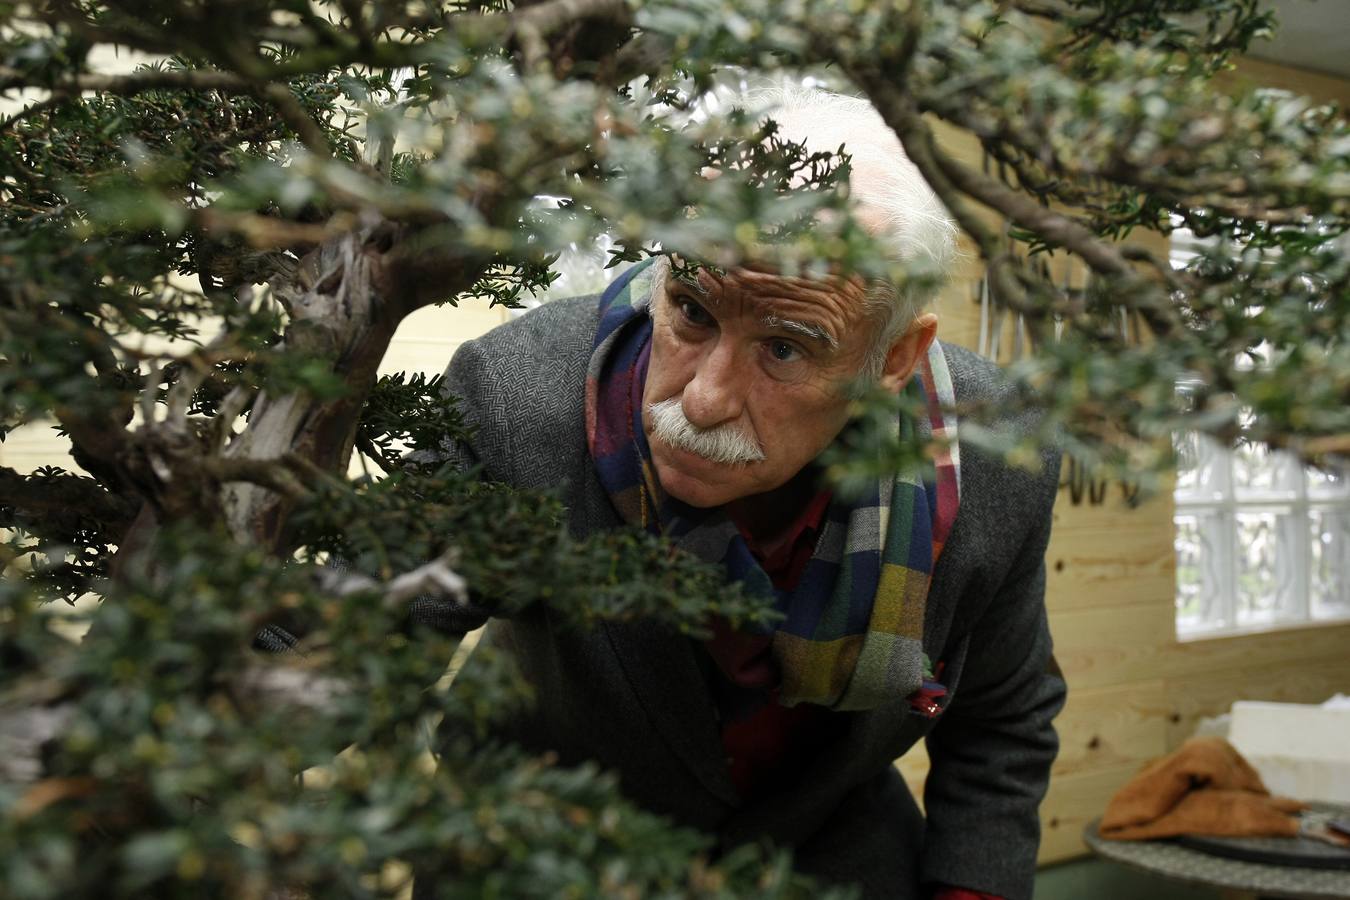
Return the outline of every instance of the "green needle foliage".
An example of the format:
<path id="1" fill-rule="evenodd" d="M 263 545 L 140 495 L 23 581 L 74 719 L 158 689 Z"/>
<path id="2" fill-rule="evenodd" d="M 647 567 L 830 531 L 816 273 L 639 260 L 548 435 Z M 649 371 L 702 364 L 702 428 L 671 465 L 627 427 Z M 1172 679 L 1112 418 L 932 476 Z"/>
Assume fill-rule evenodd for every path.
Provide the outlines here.
<path id="1" fill-rule="evenodd" d="M 420 307 L 477 298 L 512 306 L 550 283 L 556 254 L 609 234 L 616 262 L 677 249 L 681 265 L 731 266 L 750 258 L 792 271 L 841 269 L 922 282 L 934 273 L 885 264 L 876 242 L 847 215 L 847 154 L 807 151 L 749 113 L 702 114 L 718 85 L 816 79 L 870 98 L 983 257 L 995 303 L 1023 315 L 1034 351 L 1013 370 L 1025 402 L 1082 462 L 1139 478 L 1167 465 L 1166 436 L 1180 428 L 1290 448 L 1316 462 L 1350 449 L 1350 138 L 1342 111 L 1286 95 L 1215 88 L 1231 57 L 1274 26 L 1253 0 L 963 0 L 892 2 L 817 0 L 547 0 L 541 1 L 299 0 L 0 0 L 0 437 L 21 424 L 55 424 L 82 472 L 0 470 L 0 893 L 14 897 L 397 897 L 414 869 L 434 872 L 443 897 L 805 897 L 785 858 L 752 847 L 711 861 L 708 842 L 630 806 L 607 775 L 483 744 L 492 718 L 531 700 L 517 673 L 486 647 L 451 681 L 459 640 L 410 613 L 419 593 L 457 599 L 478 619 L 547 604 L 574 627 L 653 617 L 677 634 L 701 635 L 710 613 L 747 623 L 767 616 L 710 572 L 643 536 L 569 537 L 558 500 L 488 484 L 445 463 L 466 426 L 436 378 L 375 375 L 398 324 Z M 894 408 L 871 401 L 831 467 L 847 484 L 880 466 L 914 466 L 922 449 L 876 445 Z M 1183 271 L 1118 243 L 1136 231 L 1170 232 L 1178 222 L 1212 243 Z M 976 137 L 997 170 L 990 173 L 949 156 L 933 138 L 935 120 Z M 1041 262 L 1048 252 L 1071 256 L 1093 276 L 1087 289 L 1066 289 Z M 962 433 L 1018 460 L 1032 448 L 1013 446 L 966 409 Z M 61 615 L 51 600 L 95 599 Z M 346 478 L 353 451 L 369 474 Z M 1145 338 L 1125 340 L 1122 316 Z"/>

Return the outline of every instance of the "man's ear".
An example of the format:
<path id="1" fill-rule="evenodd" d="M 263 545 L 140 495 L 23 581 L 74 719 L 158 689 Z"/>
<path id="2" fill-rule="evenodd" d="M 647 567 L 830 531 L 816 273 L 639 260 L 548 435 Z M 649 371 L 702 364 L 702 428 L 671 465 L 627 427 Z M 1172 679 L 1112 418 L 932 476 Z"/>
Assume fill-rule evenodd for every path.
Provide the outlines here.
<path id="1" fill-rule="evenodd" d="M 907 329 L 892 345 L 888 351 L 879 382 L 882 388 L 892 393 L 898 393 L 904 387 L 927 352 L 936 334 L 938 319 L 936 315 L 930 312 L 916 317 Z"/>

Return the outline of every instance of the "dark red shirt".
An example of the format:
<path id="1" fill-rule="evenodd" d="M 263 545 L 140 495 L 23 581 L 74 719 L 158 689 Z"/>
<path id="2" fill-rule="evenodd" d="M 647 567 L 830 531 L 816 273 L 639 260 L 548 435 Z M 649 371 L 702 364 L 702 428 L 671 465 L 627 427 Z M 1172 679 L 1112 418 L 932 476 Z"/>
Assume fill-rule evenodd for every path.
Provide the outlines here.
<path id="1" fill-rule="evenodd" d="M 768 690 L 770 700 L 748 716 L 723 718 L 722 739 L 734 785 L 742 797 L 751 797 L 767 790 L 818 752 L 832 735 L 826 708 L 806 702 L 790 708 L 777 703 L 780 673 L 770 651 L 772 636 L 736 633 L 722 619 L 713 622 L 713 635 L 706 645 L 722 674 L 739 688 Z M 826 490 L 811 498 L 774 552 L 767 555 L 743 526 L 741 532 L 751 552 L 777 588 L 788 591 L 794 588 L 813 552 L 829 503 L 831 494 Z"/>
<path id="2" fill-rule="evenodd" d="M 777 703 L 780 674 L 770 652 L 771 636 L 737 633 L 724 620 L 716 619 L 706 647 L 723 676 L 741 688 L 769 690 L 769 701 L 747 716 L 722 720 L 721 737 L 733 783 L 742 798 L 751 798 L 779 786 L 787 775 L 808 762 L 833 737 L 827 708 L 806 702 L 789 708 Z M 793 590 L 814 550 L 832 495 L 824 490 L 810 500 L 773 553 L 766 554 L 746 528 L 737 523 L 749 549 L 774 584 L 780 590 Z M 1003 900 L 1000 896 L 954 886 L 936 885 L 930 900 Z"/>

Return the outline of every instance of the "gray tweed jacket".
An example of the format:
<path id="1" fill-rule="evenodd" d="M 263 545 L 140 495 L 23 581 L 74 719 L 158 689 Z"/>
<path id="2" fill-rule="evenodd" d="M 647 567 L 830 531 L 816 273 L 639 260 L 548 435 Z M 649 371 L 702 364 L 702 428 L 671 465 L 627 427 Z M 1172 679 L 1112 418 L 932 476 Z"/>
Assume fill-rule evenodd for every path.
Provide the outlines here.
<path id="1" fill-rule="evenodd" d="M 942 663 L 950 697 L 937 720 L 913 713 L 903 697 L 877 710 L 833 715 L 834 739 L 785 789 L 749 803 L 740 800 L 731 782 L 697 644 L 652 624 L 610 624 L 582 633 L 558 628 L 546 608 L 490 624 L 487 639 L 513 653 L 537 692 L 538 703 L 504 726 L 503 737 L 558 754 L 565 764 L 593 760 L 618 773 L 624 792 L 642 805 L 714 836 L 722 849 L 764 839 L 795 849 L 796 867 L 831 881 L 857 883 L 867 898 L 917 897 L 933 882 L 966 887 L 1010 898 L 1030 898 L 1039 833 L 1038 810 L 1058 743 L 1050 722 L 1062 705 L 1065 688 L 1053 666 L 1044 603 L 1044 557 L 1057 481 L 1058 457 L 1046 453 L 1040 472 L 1012 470 L 965 444 L 961 445 L 962 504 L 933 579 L 924 625 L 925 652 Z M 465 464 L 482 464 L 486 477 L 521 487 L 560 491 L 569 508 L 569 528 L 578 535 L 622 526 L 589 462 L 584 431 L 584 378 L 597 319 L 596 297 L 553 302 L 460 347 L 446 373 L 447 390 L 459 396 L 466 419 L 477 429 L 471 446 L 455 448 Z M 958 401 L 999 399 L 1002 381 L 997 368 L 966 350 L 946 347 Z M 923 738 L 931 759 L 922 814 L 891 763 Z M 1009 428 L 1026 428 L 1029 423 L 1010 419 Z"/>

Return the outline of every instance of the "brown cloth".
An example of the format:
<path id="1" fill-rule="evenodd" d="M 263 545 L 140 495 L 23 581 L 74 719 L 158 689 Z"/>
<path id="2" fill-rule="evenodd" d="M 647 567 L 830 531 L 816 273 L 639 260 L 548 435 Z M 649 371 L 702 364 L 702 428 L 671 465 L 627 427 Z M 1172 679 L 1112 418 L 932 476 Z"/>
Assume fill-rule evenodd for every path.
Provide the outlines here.
<path id="1" fill-rule="evenodd" d="M 1308 807 L 1293 799 L 1270 796 L 1258 774 L 1227 741 L 1220 738 L 1194 738 L 1173 753 L 1149 763 L 1112 797 L 1098 829 L 1103 838 L 1119 840 L 1144 840 L 1192 834 L 1219 836 L 1297 836 L 1301 821 L 1292 814 Z"/>

